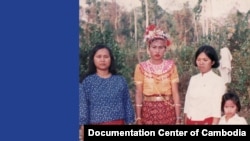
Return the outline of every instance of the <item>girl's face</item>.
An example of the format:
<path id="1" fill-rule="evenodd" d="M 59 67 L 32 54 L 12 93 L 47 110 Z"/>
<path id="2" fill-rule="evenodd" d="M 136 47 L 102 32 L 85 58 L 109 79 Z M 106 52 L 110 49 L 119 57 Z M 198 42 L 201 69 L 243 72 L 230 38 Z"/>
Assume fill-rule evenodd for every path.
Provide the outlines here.
<path id="1" fill-rule="evenodd" d="M 108 70 L 111 64 L 111 58 L 109 53 L 107 49 L 103 48 L 104 49 L 100 49 L 95 53 L 94 58 L 94 63 L 97 69 L 100 70 Z"/>
<path id="2" fill-rule="evenodd" d="M 203 74 L 211 70 L 213 63 L 214 65 L 214 61 L 212 61 L 203 51 L 202 53 L 200 53 L 196 59 L 196 63 L 199 70 L 202 74 Z"/>
<path id="3" fill-rule="evenodd" d="M 149 47 L 149 49 L 148 47 L 151 59 L 155 60 L 159 60 L 163 59 L 164 55 L 166 51 L 166 45 L 165 41 L 160 39 L 157 39 L 153 41 L 152 42 Z"/>
<path id="4" fill-rule="evenodd" d="M 237 107 L 235 103 L 231 100 L 227 100 L 224 105 L 224 113 L 226 116 L 226 118 L 230 118 L 234 116 L 237 111 Z"/>

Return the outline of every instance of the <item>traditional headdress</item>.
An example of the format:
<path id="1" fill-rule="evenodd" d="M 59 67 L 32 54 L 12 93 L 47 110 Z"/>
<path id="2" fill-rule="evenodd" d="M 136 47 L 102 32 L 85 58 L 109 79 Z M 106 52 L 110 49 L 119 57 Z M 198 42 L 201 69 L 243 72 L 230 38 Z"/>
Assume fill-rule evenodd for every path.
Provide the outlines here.
<path id="1" fill-rule="evenodd" d="M 171 43 L 169 39 L 169 35 L 162 30 L 158 28 L 155 25 L 151 24 L 153 25 L 149 25 L 146 29 L 145 33 L 144 34 L 144 41 L 147 42 L 148 46 L 154 39 L 162 39 L 166 41 L 166 46 L 169 46 Z"/>

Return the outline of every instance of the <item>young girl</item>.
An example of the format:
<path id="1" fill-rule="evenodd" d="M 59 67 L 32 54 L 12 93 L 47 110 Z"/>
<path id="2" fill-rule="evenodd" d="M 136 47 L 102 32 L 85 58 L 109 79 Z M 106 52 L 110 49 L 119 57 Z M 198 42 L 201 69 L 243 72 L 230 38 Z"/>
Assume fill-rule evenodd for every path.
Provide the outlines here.
<path id="1" fill-rule="evenodd" d="M 228 92 L 229 93 L 225 93 L 222 98 L 221 109 L 224 115 L 221 118 L 219 122 L 220 125 L 231 124 L 231 125 L 233 124 L 237 125 L 235 124 L 241 125 L 239 124 L 247 125 L 246 119 L 244 117 L 240 117 L 237 113 L 239 112 L 241 108 L 240 101 L 238 95 L 234 93 Z"/>

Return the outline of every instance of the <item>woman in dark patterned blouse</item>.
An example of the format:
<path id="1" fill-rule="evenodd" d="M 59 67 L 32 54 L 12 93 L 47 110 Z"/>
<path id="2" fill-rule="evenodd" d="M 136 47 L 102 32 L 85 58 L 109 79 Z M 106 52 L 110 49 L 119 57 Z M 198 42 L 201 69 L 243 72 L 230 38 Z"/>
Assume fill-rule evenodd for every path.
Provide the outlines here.
<path id="1" fill-rule="evenodd" d="M 83 125 L 89 124 L 108 125 L 119 125 L 130 124 L 134 122 L 135 118 L 134 114 L 135 114 L 131 99 L 130 97 L 129 90 L 127 83 L 124 77 L 116 73 L 115 62 L 112 52 L 108 46 L 104 45 L 98 45 L 91 51 L 89 59 L 89 66 L 88 71 L 85 76 L 80 86 L 79 91 L 80 96 L 79 99 L 79 110 L 80 114 L 79 118 L 79 122 L 82 133 L 84 129 Z"/>

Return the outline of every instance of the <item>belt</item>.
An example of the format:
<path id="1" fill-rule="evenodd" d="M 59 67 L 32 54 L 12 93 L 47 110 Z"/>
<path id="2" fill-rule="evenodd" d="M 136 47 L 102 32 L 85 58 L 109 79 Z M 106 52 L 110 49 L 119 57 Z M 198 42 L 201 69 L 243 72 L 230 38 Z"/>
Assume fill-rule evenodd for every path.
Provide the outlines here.
<path id="1" fill-rule="evenodd" d="M 172 97 L 170 96 L 144 96 L 144 101 L 163 101 L 168 100 Z"/>

